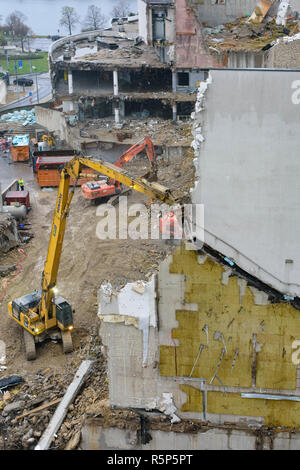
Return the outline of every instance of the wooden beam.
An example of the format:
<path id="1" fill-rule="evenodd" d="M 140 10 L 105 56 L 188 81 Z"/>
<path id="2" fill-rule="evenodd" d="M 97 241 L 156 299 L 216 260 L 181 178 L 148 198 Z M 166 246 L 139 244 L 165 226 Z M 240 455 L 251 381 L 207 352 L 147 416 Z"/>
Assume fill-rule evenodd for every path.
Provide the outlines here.
<path id="1" fill-rule="evenodd" d="M 58 399 L 56 399 L 50 402 L 48 402 L 42 405 L 31 410 L 25 412 L 21 415 L 20 415 L 15 419 L 19 420 L 26 416 L 30 415 L 43 410 L 52 406 L 59 403 L 62 399 L 60 398 Z"/>

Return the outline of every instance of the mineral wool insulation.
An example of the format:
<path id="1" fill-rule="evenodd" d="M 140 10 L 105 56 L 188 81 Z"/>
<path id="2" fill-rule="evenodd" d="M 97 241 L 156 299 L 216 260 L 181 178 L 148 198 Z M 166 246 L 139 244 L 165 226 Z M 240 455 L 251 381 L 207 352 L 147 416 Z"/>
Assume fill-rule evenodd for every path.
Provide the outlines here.
<path id="1" fill-rule="evenodd" d="M 149 330 L 150 326 L 157 327 L 156 309 L 155 274 L 149 282 L 142 281 L 138 281 L 134 283 L 129 283 L 117 293 L 113 291 L 112 285 L 108 283 L 101 284 L 99 295 L 99 309 L 98 314 L 104 321 L 115 322 L 124 322 L 127 324 L 132 324 L 138 328 L 143 332 L 143 366 L 146 366 L 148 352 Z"/>

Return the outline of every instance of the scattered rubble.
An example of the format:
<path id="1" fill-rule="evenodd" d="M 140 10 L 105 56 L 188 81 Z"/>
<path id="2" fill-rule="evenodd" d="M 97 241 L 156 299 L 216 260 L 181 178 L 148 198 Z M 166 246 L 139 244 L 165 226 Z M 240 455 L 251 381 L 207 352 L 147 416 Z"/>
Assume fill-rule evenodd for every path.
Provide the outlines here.
<path id="1" fill-rule="evenodd" d="M 204 32 L 206 36 L 206 42 L 212 52 L 243 51 L 261 51 L 268 45 L 277 39 L 281 37 L 294 34 L 299 31 L 298 22 L 294 17 L 287 18 L 286 26 L 276 24 L 275 18 L 267 17 L 265 21 L 260 23 L 259 22 L 251 21 L 246 17 L 242 17 L 235 20 L 235 21 L 214 27 L 204 27 Z"/>
<path id="2" fill-rule="evenodd" d="M 104 135 L 114 136 L 118 142 L 122 142 L 127 139 L 131 139 L 135 143 L 146 135 L 152 140 L 155 145 L 174 146 L 189 146 L 192 140 L 191 131 L 191 123 L 189 119 L 183 122 L 179 121 L 173 123 L 167 120 L 156 118 L 151 118 L 142 120 L 135 119 L 123 121 L 119 126 L 112 120 L 99 119 L 91 121 L 87 121 L 84 126 L 80 122 L 80 133 L 81 137 L 91 139 L 98 139 Z"/>
<path id="3" fill-rule="evenodd" d="M 59 373 L 48 367 L 41 370 L 35 375 L 24 374 L 24 383 L 14 388 L 0 396 L 0 433 L 2 437 L 0 441 L 0 450 L 27 450 L 34 449 L 46 428 L 58 404 L 64 395 L 69 385 L 73 381 L 75 373 L 82 360 L 87 357 L 94 360 L 92 373 L 82 388 L 74 403 L 70 405 L 64 421 L 54 438 L 51 448 L 71 450 L 77 448 L 80 441 L 80 431 L 84 423 L 85 417 L 89 416 L 93 410 L 99 408 L 108 395 L 108 385 L 106 375 L 105 361 L 102 356 L 100 342 L 97 334 L 87 336 L 84 342 L 85 346 L 77 354 L 71 367 L 63 373 Z"/>
<path id="4" fill-rule="evenodd" d="M 18 246 L 20 243 L 20 239 L 17 230 L 17 224 L 15 218 L 11 215 L 7 213 L 0 213 L 0 253 L 6 253 L 11 249 Z"/>

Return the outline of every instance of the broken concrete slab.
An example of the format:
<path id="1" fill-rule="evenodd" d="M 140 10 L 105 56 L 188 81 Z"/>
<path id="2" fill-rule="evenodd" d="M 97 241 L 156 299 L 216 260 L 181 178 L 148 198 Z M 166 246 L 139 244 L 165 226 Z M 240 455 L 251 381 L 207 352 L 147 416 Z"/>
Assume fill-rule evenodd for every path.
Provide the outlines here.
<path id="1" fill-rule="evenodd" d="M 75 375 L 73 382 L 69 386 L 64 396 L 50 421 L 48 426 L 44 432 L 38 444 L 35 448 L 35 450 L 47 450 L 51 444 L 54 435 L 60 427 L 67 413 L 69 405 L 73 402 L 76 396 L 84 382 L 91 370 L 94 361 L 86 360 L 81 363 L 81 364 Z"/>

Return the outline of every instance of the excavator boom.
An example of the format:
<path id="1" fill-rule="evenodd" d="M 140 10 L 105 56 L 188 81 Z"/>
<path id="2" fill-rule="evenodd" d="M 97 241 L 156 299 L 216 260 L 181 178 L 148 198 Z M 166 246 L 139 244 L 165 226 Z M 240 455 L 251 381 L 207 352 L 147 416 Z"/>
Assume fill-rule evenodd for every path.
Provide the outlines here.
<path id="1" fill-rule="evenodd" d="M 146 178 L 152 181 L 157 181 L 157 172 L 156 155 L 154 145 L 149 137 L 145 137 L 144 139 L 136 143 L 122 154 L 120 156 L 114 165 L 116 167 L 123 168 L 125 164 L 145 149 L 151 166 L 151 169 Z M 99 200 L 105 197 L 119 194 L 121 190 L 121 182 L 115 178 L 110 178 L 109 181 L 102 181 L 100 176 L 96 182 L 88 182 L 82 185 L 82 194 L 86 199 L 95 200 Z"/>
<path id="2" fill-rule="evenodd" d="M 94 161 L 84 156 L 76 156 L 70 161 L 66 163 L 61 173 L 56 203 L 45 265 L 42 275 L 42 283 L 41 290 L 25 296 L 9 303 L 8 308 L 10 316 L 22 326 L 27 335 L 25 343 L 31 337 L 41 336 L 54 328 L 60 329 L 62 338 L 73 328 L 73 320 L 71 306 L 64 298 L 55 296 L 55 290 L 66 226 L 66 221 L 75 189 L 76 182 L 81 175 L 83 167 L 88 167 L 100 173 L 150 197 L 171 205 L 177 203 L 169 189 L 156 182 L 150 182 L 142 177 L 134 178 L 129 175 L 125 169 L 104 161 Z M 71 350 L 70 336 L 66 338 L 66 351 Z M 74 186 L 70 185 L 71 177 L 75 182 Z M 35 357 L 31 350 L 29 357 Z"/>
<path id="3" fill-rule="evenodd" d="M 127 162 L 144 150 L 146 150 L 146 153 L 152 167 L 156 167 L 156 155 L 154 146 L 150 138 L 149 137 L 145 137 L 143 141 L 140 141 L 135 144 L 123 153 L 119 158 L 115 164 L 116 166 L 121 167 Z"/>

